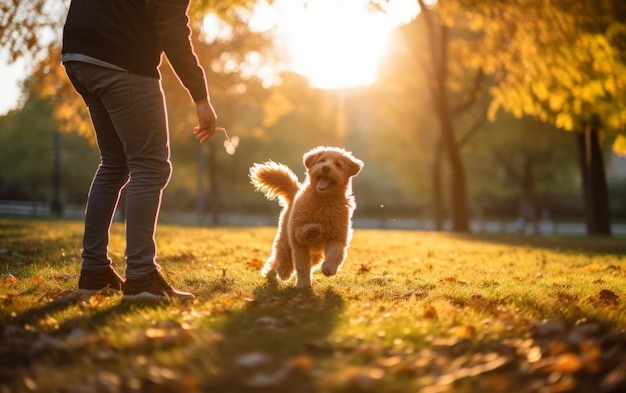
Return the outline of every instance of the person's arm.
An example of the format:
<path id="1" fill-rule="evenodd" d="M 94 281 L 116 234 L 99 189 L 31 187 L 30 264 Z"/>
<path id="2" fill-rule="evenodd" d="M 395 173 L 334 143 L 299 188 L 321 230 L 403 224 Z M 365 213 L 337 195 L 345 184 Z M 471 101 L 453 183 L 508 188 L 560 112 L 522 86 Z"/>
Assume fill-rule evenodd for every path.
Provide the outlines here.
<path id="1" fill-rule="evenodd" d="M 153 21 L 154 30 L 160 45 L 173 69 L 176 74 L 189 93 L 196 105 L 196 111 L 198 119 L 198 125 L 194 130 L 199 141 L 203 142 L 215 132 L 216 122 L 216 113 L 210 102 L 204 71 L 200 66 L 191 41 L 191 31 L 187 14 L 190 0 L 146 0 L 149 13 Z"/>
<path id="2" fill-rule="evenodd" d="M 198 125 L 194 129 L 194 134 L 196 135 L 196 139 L 201 143 L 204 143 L 207 139 L 213 135 L 216 129 L 216 121 L 217 117 L 213 108 L 210 102 L 206 99 L 196 102 L 196 112 L 198 119 Z"/>

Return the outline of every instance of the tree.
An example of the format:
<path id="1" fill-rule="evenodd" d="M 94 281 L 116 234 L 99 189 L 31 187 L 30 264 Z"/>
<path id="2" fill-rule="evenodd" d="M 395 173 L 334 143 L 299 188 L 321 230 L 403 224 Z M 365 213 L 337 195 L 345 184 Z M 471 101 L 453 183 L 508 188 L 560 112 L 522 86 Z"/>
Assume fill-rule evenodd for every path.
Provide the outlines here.
<path id="1" fill-rule="evenodd" d="M 50 45 L 54 45 L 56 33 L 62 24 L 64 9 L 62 2 L 43 0 L 9 0 L 3 2 L 0 8 L 0 47 L 8 56 L 8 60 L 12 61 L 23 57 L 31 59 L 45 57 Z M 48 39 L 41 38 L 48 37 Z"/>
<path id="2" fill-rule="evenodd" d="M 56 123 L 52 116 L 52 100 L 44 99 L 32 93 L 26 85 L 24 89 L 25 101 L 21 109 L 12 111 L 0 118 L 0 191 L 2 198 L 21 200 L 53 202 L 57 193 L 59 206 L 69 203 L 84 203 L 86 191 L 90 183 L 93 170 L 98 161 L 97 153 L 88 144 L 85 139 L 76 134 L 56 133 Z M 59 183 L 55 191 L 54 169 L 56 169 Z M 25 84 L 36 83 L 30 79 Z M 53 146 L 58 141 L 58 150 Z"/>
<path id="3" fill-rule="evenodd" d="M 444 212 L 443 180 L 444 176 L 443 165 L 445 161 L 449 173 L 450 207 L 453 231 L 469 231 L 469 211 L 468 207 L 466 178 L 461 152 L 462 146 L 468 141 L 484 120 L 484 110 L 475 108 L 479 101 L 484 84 L 484 72 L 475 64 L 465 64 L 459 52 L 460 45 L 455 44 L 468 32 L 463 25 L 456 25 L 451 22 L 458 7 L 452 6 L 453 2 L 438 3 L 432 6 L 423 0 L 418 0 L 421 9 L 419 17 L 405 28 L 415 46 L 414 55 L 419 66 L 426 76 L 424 79 L 430 99 L 430 105 L 438 123 L 438 138 L 435 142 L 431 176 L 433 193 L 432 202 L 436 229 L 442 229 Z"/>
<path id="4" fill-rule="evenodd" d="M 483 63 L 483 68 L 497 80 L 497 85 L 490 90 L 493 97 L 489 113 L 492 119 L 499 108 L 508 111 L 519 117 L 529 115 L 551 123 L 564 130 L 576 132 L 586 206 L 587 231 L 591 234 L 610 234 L 610 223 L 607 188 L 599 139 L 602 132 L 615 138 L 619 133 L 623 135 L 626 122 L 626 51 L 624 43 L 626 36 L 626 5 L 622 2 L 603 0 L 596 2 L 563 1 L 559 2 L 522 2 L 501 0 L 496 8 L 479 1 L 468 0 L 460 2 L 473 17 L 473 29 L 481 34 L 481 47 L 468 47 L 468 52 L 479 51 L 494 54 Z"/>
<path id="5" fill-rule="evenodd" d="M 608 233 L 608 207 L 606 186 L 598 140 L 600 128 L 615 137 L 614 150 L 624 142 L 626 80 L 623 76 L 625 72 L 626 5 L 622 2 L 603 0 L 596 2 L 583 2 L 568 0 L 558 2 L 503 0 L 484 1 L 478 0 L 441 0 L 433 4 L 418 0 L 421 7 L 419 20 L 426 29 L 416 33 L 426 37 L 429 43 L 427 70 L 434 111 L 437 115 L 441 126 L 442 146 L 446 153 L 452 178 L 453 221 L 465 222 L 463 167 L 454 133 L 453 112 L 450 97 L 460 78 L 472 81 L 471 72 L 475 72 L 477 82 L 483 73 L 496 83 L 490 88 L 491 102 L 488 114 L 492 121 L 497 111 L 503 109 L 519 117 L 529 115 L 567 130 L 578 130 L 581 147 L 581 164 L 587 198 L 588 226 L 590 233 Z M 420 48 L 415 47 L 415 53 L 420 54 Z M 458 230 L 464 226 L 455 224 Z"/>
<path id="6" fill-rule="evenodd" d="M 569 213 L 571 196 L 577 197 L 580 185 L 576 178 L 578 166 L 574 156 L 575 144 L 571 136 L 557 130 L 554 126 L 529 117 L 518 119 L 507 113 L 501 113 L 495 121 L 487 124 L 482 132 L 478 134 L 466 155 L 470 199 L 479 216 L 492 216 L 506 212 L 515 214 L 529 224 L 534 224 L 534 229 L 537 233 L 539 221 L 548 213 L 552 216 Z M 514 201 L 516 205 L 500 203 L 496 201 Z M 559 204 L 554 203 L 555 195 L 559 195 Z M 506 210 L 511 206 L 515 210 Z"/>

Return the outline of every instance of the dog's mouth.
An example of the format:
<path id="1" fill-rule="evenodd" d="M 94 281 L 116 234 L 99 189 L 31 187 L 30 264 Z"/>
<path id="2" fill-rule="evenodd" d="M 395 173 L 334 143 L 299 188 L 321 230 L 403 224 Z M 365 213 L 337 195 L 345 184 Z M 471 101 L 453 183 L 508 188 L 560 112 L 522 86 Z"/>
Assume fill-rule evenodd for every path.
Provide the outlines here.
<path id="1" fill-rule="evenodd" d="M 317 179 L 317 184 L 316 188 L 320 191 L 324 191 L 331 187 L 334 181 L 330 178 L 325 176 L 319 176 Z"/>

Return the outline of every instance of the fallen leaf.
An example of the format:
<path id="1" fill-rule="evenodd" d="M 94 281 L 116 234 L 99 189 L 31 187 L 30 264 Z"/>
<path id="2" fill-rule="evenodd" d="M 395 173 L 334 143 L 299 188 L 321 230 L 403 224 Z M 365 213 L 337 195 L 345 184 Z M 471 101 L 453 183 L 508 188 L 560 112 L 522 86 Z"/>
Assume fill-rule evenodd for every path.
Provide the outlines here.
<path id="1" fill-rule="evenodd" d="M 576 387 L 576 382 L 571 375 L 564 375 L 561 379 L 554 383 L 555 384 L 550 385 L 548 391 L 551 393 L 564 393 L 573 391 Z"/>
<path id="2" fill-rule="evenodd" d="M 459 326 L 454 329 L 454 334 L 456 337 L 463 338 L 469 338 L 473 336 L 476 330 L 477 329 L 473 326 L 469 325 L 462 325 L 464 326 Z"/>
<path id="3" fill-rule="evenodd" d="M 261 260 L 254 258 L 250 260 L 249 264 L 253 267 L 259 269 L 263 267 L 263 263 Z"/>
<path id="4" fill-rule="evenodd" d="M 38 275 L 36 276 L 34 276 L 30 281 L 30 285 L 38 285 L 44 283 L 45 281 L 42 276 Z"/>
<path id="5" fill-rule="evenodd" d="M 269 326 L 274 327 L 278 325 L 278 320 L 275 318 L 268 316 L 264 316 L 256 319 L 255 322 L 256 325 L 267 326 Z"/>
<path id="6" fill-rule="evenodd" d="M 534 346 L 530 348 L 526 354 L 526 358 L 529 363 L 534 363 L 539 361 L 542 357 L 542 352 L 540 347 L 538 346 Z"/>
<path id="7" fill-rule="evenodd" d="M 590 373 L 596 373 L 600 370 L 600 365 L 599 360 L 602 353 L 599 347 L 593 343 L 589 342 L 585 342 L 580 345 L 581 360 L 583 361 L 583 365 L 586 371 Z"/>
<path id="8" fill-rule="evenodd" d="M 459 282 L 456 277 L 451 276 L 443 279 L 439 280 L 439 283 L 449 283 L 454 284 L 459 283 Z"/>
<path id="9" fill-rule="evenodd" d="M 388 369 L 397 367 L 402 362 L 402 358 L 398 356 L 392 356 L 384 358 L 383 358 L 377 361 L 377 365 L 385 369 Z"/>
<path id="10" fill-rule="evenodd" d="M 480 295 L 473 295 L 470 304 L 471 307 L 477 310 L 481 310 L 485 311 L 489 310 L 493 307 L 492 302 L 484 298 Z"/>
<path id="11" fill-rule="evenodd" d="M 314 362 L 313 358 L 305 355 L 300 355 L 302 356 L 297 356 L 292 358 L 288 360 L 288 365 L 294 369 L 300 371 L 307 371 L 311 370 L 314 366 Z"/>
<path id="12" fill-rule="evenodd" d="M 258 372 L 252 375 L 253 376 L 243 383 L 249 387 L 259 389 L 265 389 L 277 386 L 278 385 L 285 380 L 288 375 L 290 370 L 286 367 L 283 367 L 272 373 Z"/>
<path id="13" fill-rule="evenodd" d="M 68 281 L 71 277 L 68 272 L 63 271 L 62 273 L 57 274 L 53 276 L 54 279 L 58 281 L 64 281 L 62 282 Z"/>
<path id="14" fill-rule="evenodd" d="M 423 315 L 424 318 L 433 319 L 437 318 L 438 316 L 437 311 L 433 306 L 429 306 L 424 310 Z"/>
<path id="15" fill-rule="evenodd" d="M 563 323 L 546 321 L 530 321 L 533 327 L 536 335 L 543 337 L 548 336 L 554 336 L 559 335 L 565 332 L 565 326 Z"/>
<path id="16" fill-rule="evenodd" d="M 618 391 L 617 389 L 620 387 L 626 386 L 626 362 L 621 362 L 623 363 L 619 365 L 612 370 L 602 378 L 600 385 L 604 391 Z"/>
<path id="17" fill-rule="evenodd" d="M 12 274 L 2 274 L 2 281 L 5 285 L 12 286 L 17 285 L 18 281 Z"/>
<path id="18" fill-rule="evenodd" d="M 566 374 L 570 374 L 574 373 L 578 371 L 582 368 L 582 363 L 580 358 L 576 355 L 572 353 L 566 353 L 557 357 L 552 365 L 551 364 L 550 370 L 560 372 Z"/>
<path id="19" fill-rule="evenodd" d="M 162 338 L 166 336 L 167 332 L 165 329 L 157 328 L 147 328 L 145 332 L 146 337 L 151 338 Z"/>
<path id="20" fill-rule="evenodd" d="M 240 356 L 236 359 L 235 363 L 238 367 L 246 369 L 252 369 L 261 367 L 266 365 L 270 363 L 270 357 L 264 353 L 258 352 L 254 352 L 246 354 Z"/>
<path id="21" fill-rule="evenodd" d="M 373 389 L 375 384 L 384 377 L 385 374 L 384 371 L 378 368 L 372 368 L 372 369 L 362 372 L 356 374 L 350 377 L 350 381 L 353 385 L 359 389 L 364 390 L 369 390 Z"/>
<path id="22" fill-rule="evenodd" d="M 614 293 L 613 291 L 605 289 L 604 289 L 599 292 L 600 299 L 603 303 L 611 305 L 617 305 L 619 297 L 619 296 Z"/>

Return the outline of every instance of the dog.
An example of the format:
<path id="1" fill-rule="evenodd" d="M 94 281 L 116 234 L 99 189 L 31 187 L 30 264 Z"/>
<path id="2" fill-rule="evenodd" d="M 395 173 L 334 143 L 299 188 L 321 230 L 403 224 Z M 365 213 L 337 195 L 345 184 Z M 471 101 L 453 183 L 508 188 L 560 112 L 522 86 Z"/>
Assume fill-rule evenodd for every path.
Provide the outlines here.
<path id="1" fill-rule="evenodd" d="M 270 200 L 278 199 L 283 208 L 279 217 L 278 229 L 272 247 L 272 252 L 261 271 L 263 276 L 272 279 L 277 276 L 286 281 L 293 275 L 295 267 L 296 279 L 296 287 L 311 288 L 312 270 L 321 263 L 321 271 L 326 276 L 334 276 L 346 258 L 353 232 L 351 221 L 356 204 L 352 191 L 352 178 L 360 172 L 365 163 L 343 149 L 335 147 L 316 147 L 303 155 L 303 163 L 307 172 L 305 181 L 301 184 L 296 175 L 285 165 L 269 161 L 262 164 L 254 164 L 250 169 L 250 178 L 257 191 L 262 192 Z"/>

